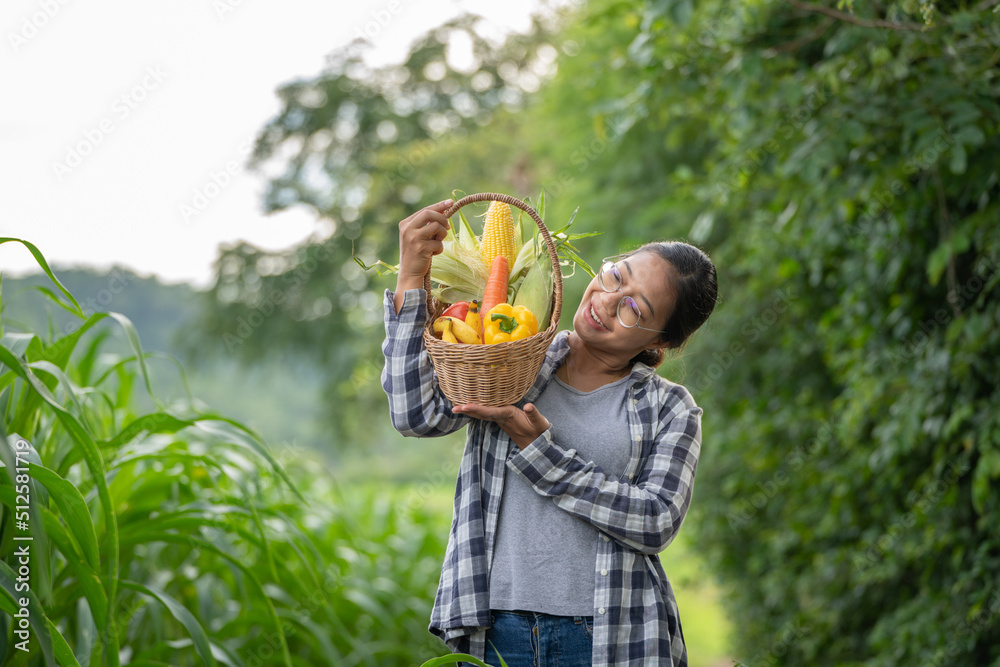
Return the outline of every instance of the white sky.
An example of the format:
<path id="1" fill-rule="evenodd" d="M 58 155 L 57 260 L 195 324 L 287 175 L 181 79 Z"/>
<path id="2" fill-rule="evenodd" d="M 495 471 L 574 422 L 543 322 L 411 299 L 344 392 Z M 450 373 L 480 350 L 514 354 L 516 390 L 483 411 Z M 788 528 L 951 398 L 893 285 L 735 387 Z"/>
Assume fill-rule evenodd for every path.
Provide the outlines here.
<path id="1" fill-rule="evenodd" d="M 400 60 L 415 37 L 466 10 L 483 14 L 501 30 L 526 30 L 540 0 L 505 0 L 504 4 L 458 0 L 174 0 L 152 3 L 129 0 L 3 0 L 0 24 L 0 234 L 34 242 L 51 264 L 107 267 L 117 263 L 140 275 L 156 274 L 165 282 L 189 281 L 203 288 L 209 284 L 218 246 L 241 239 L 268 249 L 285 248 L 323 230 L 313 214 L 297 209 L 267 217 L 260 212 L 264 178 L 246 173 L 243 166 L 253 136 L 280 108 L 274 90 L 286 81 L 313 76 L 323 69 L 325 56 L 367 29 L 379 61 Z M 39 270 L 32 257 L 21 244 L 0 244 L 0 271 L 10 276 Z M 184 220 L 181 205 L 193 206 L 200 190 L 202 211 Z M 238 165 L 229 183 L 220 175 L 233 160 Z M 214 188 L 213 172 L 225 187 Z M 88 155 L 69 156 L 74 147 Z"/>

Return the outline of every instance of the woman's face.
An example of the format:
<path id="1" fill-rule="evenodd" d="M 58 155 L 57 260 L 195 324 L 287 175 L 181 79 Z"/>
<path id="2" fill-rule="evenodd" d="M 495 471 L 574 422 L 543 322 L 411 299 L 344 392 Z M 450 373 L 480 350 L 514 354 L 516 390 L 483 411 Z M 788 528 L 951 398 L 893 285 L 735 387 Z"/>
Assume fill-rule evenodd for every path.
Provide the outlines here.
<path id="1" fill-rule="evenodd" d="M 669 277 L 674 271 L 668 262 L 652 252 L 640 252 L 625 259 L 615 260 L 621 277 L 620 291 L 605 292 L 596 276 L 590 283 L 573 318 L 574 332 L 588 345 L 609 352 L 627 354 L 630 358 L 646 347 L 661 346 L 661 334 L 636 327 L 626 328 L 621 324 L 616 316 L 618 305 L 624 296 L 630 296 L 638 306 L 640 314 L 638 325 L 649 329 L 663 329 L 674 309 L 675 297 L 674 290 L 669 287 Z M 623 305 L 623 314 L 627 306 Z"/>

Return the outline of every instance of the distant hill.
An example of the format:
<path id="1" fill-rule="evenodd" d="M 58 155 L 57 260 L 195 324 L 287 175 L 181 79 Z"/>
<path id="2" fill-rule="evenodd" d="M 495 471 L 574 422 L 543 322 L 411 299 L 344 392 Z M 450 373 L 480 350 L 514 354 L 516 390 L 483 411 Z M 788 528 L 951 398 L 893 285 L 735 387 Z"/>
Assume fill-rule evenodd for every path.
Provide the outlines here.
<path id="1" fill-rule="evenodd" d="M 312 447 L 325 451 L 332 449 L 315 422 L 320 406 L 321 375 L 308 365 L 292 366 L 285 362 L 263 359 L 252 368 L 244 368 L 223 352 L 211 355 L 208 361 L 193 362 L 185 357 L 179 334 L 194 323 L 206 297 L 204 293 L 186 284 L 167 285 L 152 277 L 141 277 L 122 267 L 115 267 L 105 272 L 53 266 L 53 272 L 78 301 L 86 314 L 114 311 L 127 316 L 135 325 L 145 351 L 163 353 L 177 359 L 184 368 L 193 395 L 213 408 L 241 420 L 257 430 L 275 447 L 292 443 L 299 447 Z M 20 277 L 2 276 L 0 311 L 0 324 L 5 331 L 30 331 L 38 333 L 63 329 L 72 322 L 79 320 L 33 289 L 40 286 L 55 289 L 46 275 L 41 272 Z M 161 400 L 177 400 L 186 396 L 183 383 L 175 365 L 162 359 L 151 359 L 149 364 L 155 392 Z M 107 349 L 128 356 L 130 351 L 119 327 L 108 324 L 116 339 Z"/>
<path id="2" fill-rule="evenodd" d="M 178 356 L 181 349 L 174 338 L 174 333 L 195 319 L 203 293 L 186 284 L 170 285 L 162 283 L 155 277 L 139 277 L 124 267 L 114 267 L 105 273 L 94 270 L 61 268 L 53 266 L 53 272 L 78 301 L 86 314 L 114 311 L 124 314 L 136 324 L 144 347 Z M 42 272 L 16 278 L 3 275 L 3 310 L 1 315 L 6 326 L 42 332 L 50 323 L 59 328 L 76 319 L 47 299 L 34 296 L 31 288 L 39 286 L 55 289 L 46 275 Z"/>

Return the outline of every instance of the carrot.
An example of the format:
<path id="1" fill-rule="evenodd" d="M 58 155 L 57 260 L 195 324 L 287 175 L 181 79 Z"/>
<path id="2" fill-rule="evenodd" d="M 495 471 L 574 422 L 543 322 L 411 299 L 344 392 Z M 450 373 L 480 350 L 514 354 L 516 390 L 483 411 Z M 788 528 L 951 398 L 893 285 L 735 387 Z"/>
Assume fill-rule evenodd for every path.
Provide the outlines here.
<path id="1" fill-rule="evenodd" d="M 489 275 L 486 284 L 480 310 L 484 326 L 487 314 L 497 305 L 505 303 L 507 299 L 508 273 L 508 262 L 505 256 L 497 255 L 492 262 Z"/>

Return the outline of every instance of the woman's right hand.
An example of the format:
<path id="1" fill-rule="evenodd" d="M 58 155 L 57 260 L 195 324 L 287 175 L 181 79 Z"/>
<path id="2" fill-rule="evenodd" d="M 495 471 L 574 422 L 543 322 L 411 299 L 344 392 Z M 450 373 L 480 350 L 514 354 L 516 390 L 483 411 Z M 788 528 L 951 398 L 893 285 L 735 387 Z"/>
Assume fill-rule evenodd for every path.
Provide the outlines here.
<path id="1" fill-rule="evenodd" d="M 394 303 L 397 314 L 402 306 L 403 294 L 407 289 L 423 288 L 423 280 L 430 267 L 433 256 L 443 252 L 443 241 L 450 227 L 449 221 L 442 213 L 453 204 L 453 199 L 447 199 L 420 210 L 401 221 L 399 226 L 400 259 Z"/>

